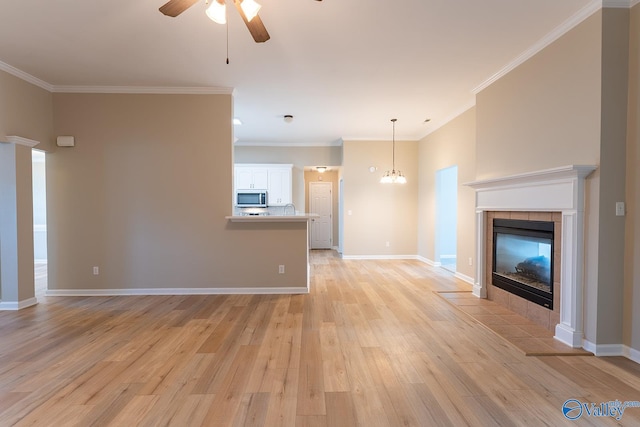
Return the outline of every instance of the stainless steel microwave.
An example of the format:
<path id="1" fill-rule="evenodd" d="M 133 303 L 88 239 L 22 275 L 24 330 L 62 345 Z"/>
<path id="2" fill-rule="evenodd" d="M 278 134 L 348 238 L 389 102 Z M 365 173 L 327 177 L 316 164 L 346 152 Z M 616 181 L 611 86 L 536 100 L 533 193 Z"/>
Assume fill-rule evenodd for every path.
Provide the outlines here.
<path id="1" fill-rule="evenodd" d="M 237 190 L 235 200 L 236 206 L 241 207 L 267 207 L 267 190 L 242 189 L 244 190 Z"/>

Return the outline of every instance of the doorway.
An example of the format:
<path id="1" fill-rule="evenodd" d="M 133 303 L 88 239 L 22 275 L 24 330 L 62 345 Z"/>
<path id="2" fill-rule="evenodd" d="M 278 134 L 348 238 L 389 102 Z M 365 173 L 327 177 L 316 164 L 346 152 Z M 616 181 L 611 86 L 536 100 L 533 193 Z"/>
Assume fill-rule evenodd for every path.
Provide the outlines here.
<path id="1" fill-rule="evenodd" d="M 313 218 L 310 223 L 310 249 L 332 249 L 332 235 L 333 231 L 332 224 L 332 212 L 333 208 L 332 197 L 332 182 L 309 182 L 309 203 L 310 213 L 314 213 L 319 215 L 319 217 Z"/>
<path id="2" fill-rule="evenodd" d="M 436 262 L 439 262 L 442 267 L 450 271 L 455 272 L 457 267 L 457 189 L 458 185 L 457 181 L 458 167 L 454 166 L 436 171 L 436 233 L 435 246 Z"/>
<path id="3" fill-rule="evenodd" d="M 45 295 L 47 288 L 47 232 L 46 209 L 46 165 L 45 154 L 43 151 L 32 149 L 32 174 L 33 196 L 33 223 L 34 237 L 34 267 L 35 289 L 35 296 L 40 297 Z"/>

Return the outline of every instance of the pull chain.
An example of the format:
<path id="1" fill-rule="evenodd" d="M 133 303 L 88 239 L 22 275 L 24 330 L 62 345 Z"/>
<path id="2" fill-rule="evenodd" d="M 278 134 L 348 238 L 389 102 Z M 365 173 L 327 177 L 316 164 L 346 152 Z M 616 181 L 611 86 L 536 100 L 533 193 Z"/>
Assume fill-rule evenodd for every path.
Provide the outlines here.
<path id="1" fill-rule="evenodd" d="M 226 62 L 227 66 L 229 63 L 229 22 L 227 12 L 225 8 L 226 26 L 226 54 L 227 52 Z"/>

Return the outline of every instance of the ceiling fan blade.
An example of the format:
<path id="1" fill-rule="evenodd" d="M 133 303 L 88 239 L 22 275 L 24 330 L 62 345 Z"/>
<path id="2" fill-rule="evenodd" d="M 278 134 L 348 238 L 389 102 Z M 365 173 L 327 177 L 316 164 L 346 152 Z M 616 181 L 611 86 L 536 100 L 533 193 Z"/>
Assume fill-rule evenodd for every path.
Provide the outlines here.
<path id="1" fill-rule="evenodd" d="M 250 22 L 247 18 L 244 12 L 241 7 L 241 0 L 234 0 L 234 4 L 236 8 L 241 16 L 247 27 L 252 36 L 257 43 L 261 43 L 265 42 L 271 38 L 267 31 L 263 23 L 257 14 Z"/>
<path id="2" fill-rule="evenodd" d="M 174 17 L 179 15 L 198 1 L 199 0 L 171 0 L 159 8 L 160 12 L 167 16 Z"/>

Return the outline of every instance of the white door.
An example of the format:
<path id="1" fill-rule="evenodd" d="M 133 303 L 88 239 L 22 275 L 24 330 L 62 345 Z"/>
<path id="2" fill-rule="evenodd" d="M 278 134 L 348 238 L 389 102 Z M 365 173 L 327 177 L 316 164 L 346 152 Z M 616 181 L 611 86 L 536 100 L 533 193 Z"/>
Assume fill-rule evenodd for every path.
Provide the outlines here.
<path id="1" fill-rule="evenodd" d="M 339 179 L 339 190 L 338 213 L 339 211 L 338 225 L 339 231 L 338 229 L 339 238 L 338 247 L 338 251 L 341 255 L 343 253 L 344 235 L 344 229 L 343 231 L 344 224 L 343 209 L 340 207 L 344 206 L 344 183 L 343 179 Z"/>
<path id="2" fill-rule="evenodd" d="M 332 246 L 332 182 L 311 182 L 309 185 L 309 194 L 310 212 L 320 215 L 319 217 L 313 218 L 310 223 L 310 245 L 311 249 L 330 249 Z"/>

